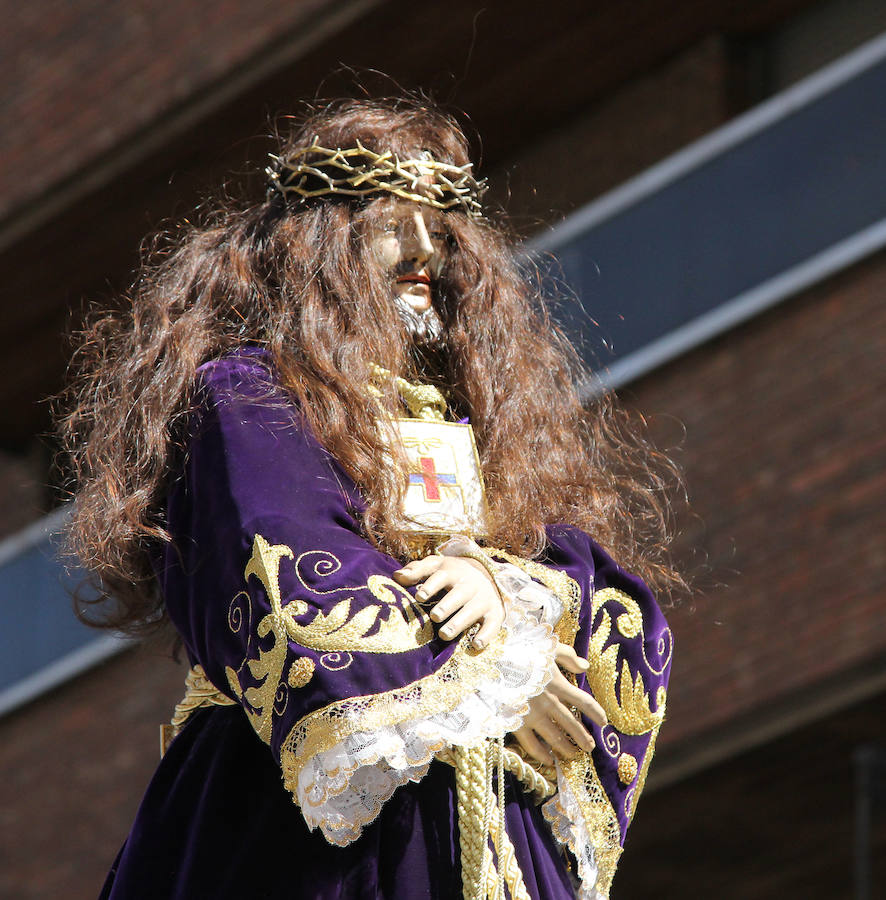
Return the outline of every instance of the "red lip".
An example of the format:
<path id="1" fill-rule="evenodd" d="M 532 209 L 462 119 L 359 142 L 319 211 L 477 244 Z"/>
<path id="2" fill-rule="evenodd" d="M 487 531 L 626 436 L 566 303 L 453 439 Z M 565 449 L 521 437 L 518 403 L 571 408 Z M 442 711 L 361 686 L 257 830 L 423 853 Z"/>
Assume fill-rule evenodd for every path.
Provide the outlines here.
<path id="1" fill-rule="evenodd" d="M 430 286 L 431 282 L 430 278 L 427 275 L 418 273 L 408 274 L 397 279 L 397 283 L 401 283 L 406 282 L 422 284 Z"/>

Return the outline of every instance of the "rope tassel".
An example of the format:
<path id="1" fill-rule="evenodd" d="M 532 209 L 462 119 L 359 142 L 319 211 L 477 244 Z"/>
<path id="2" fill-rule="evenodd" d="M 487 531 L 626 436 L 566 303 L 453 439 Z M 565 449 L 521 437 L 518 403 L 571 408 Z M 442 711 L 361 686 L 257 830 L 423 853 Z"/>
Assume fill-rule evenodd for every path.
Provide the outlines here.
<path id="1" fill-rule="evenodd" d="M 502 739 L 486 741 L 479 747 L 453 749 L 452 754 L 455 769 L 456 791 L 464 900 L 506 900 L 505 887 L 512 900 L 531 900 L 525 886 L 512 843 L 506 834 L 504 785 L 505 751 Z M 496 798 L 492 773 L 496 776 L 498 794 Z M 490 839 L 495 850 L 494 860 Z"/>

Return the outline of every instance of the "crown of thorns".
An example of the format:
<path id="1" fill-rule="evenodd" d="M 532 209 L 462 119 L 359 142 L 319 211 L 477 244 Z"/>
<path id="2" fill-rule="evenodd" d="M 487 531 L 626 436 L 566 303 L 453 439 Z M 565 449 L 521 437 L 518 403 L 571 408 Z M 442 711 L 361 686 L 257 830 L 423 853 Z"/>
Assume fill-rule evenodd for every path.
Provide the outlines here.
<path id="1" fill-rule="evenodd" d="M 310 145 L 298 150 L 285 159 L 271 154 L 272 165 L 266 168 L 271 187 L 285 195 L 294 194 L 305 199 L 331 194 L 359 197 L 381 192 L 388 192 L 402 198 L 444 210 L 459 208 L 473 217 L 481 217 L 480 199 L 486 188 L 485 180 L 477 181 L 470 172 L 472 164 L 458 166 L 437 161 L 426 151 L 417 159 L 400 160 L 391 150 L 378 154 L 357 142 L 354 148 L 332 150 L 320 146 L 316 136 Z"/>

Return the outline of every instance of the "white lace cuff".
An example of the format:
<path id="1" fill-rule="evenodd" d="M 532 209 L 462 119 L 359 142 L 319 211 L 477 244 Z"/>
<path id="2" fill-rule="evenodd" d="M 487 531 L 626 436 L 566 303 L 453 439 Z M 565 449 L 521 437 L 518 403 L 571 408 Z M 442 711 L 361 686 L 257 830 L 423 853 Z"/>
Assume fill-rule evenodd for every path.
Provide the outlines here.
<path id="1" fill-rule="evenodd" d="M 550 626 L 527 615 L 518 605 L 507 609 L 502 638 L 481 653 L 490 660 L 487 670 L 473 687 L 452 682 L 451 701 L 430 715 L 396 715 L 397 722 L 370 730 L 352 732 L 332 747 L 309 758 L 298 773 L 295 795 L 308 826 L 319 827 L 329 842 L 343 847 L 357 838 L 365 825 L 374 820 L 397 786 L 423 778 L 435 753 L 446 746 L 473 746 L 488 738 L 500 737 L 518 728 L 528 708 L 527 701 L 541 692 L 555 672 L 556 639 Z M 465 648 L 471 638 L 463 636 Z"/>

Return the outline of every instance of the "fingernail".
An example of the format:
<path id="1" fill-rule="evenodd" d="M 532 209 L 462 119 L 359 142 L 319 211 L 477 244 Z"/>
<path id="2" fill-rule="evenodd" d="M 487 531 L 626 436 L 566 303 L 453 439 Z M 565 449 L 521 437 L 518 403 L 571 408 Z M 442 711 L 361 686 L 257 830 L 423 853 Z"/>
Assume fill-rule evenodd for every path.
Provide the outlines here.
<path id="1" fill-rule="evenodd" d="M 580 658 L 579 663 L 581 668 L 585 671 L 591 666 L 587 660 L 581 660 Z"/>
<path id="2" fill-rule="evenodd" d="M 427 599 L 427 592 L 422 588 L 417 590 L 415 595 L 418 600 L 422 601 Z"/>
<path id="3" fill-rule="evenodd" d="M 452 633 L 449 628 L 444 628 L 439 631 L 442 638 L 449 639 Z"/>
<path id="4" fill-rule="evenodd" d="M 476 648 L 481 650 L 485 648 L 486 644 L 485 640 L 479 638 L 475 638 L 473 643 Z"/>

